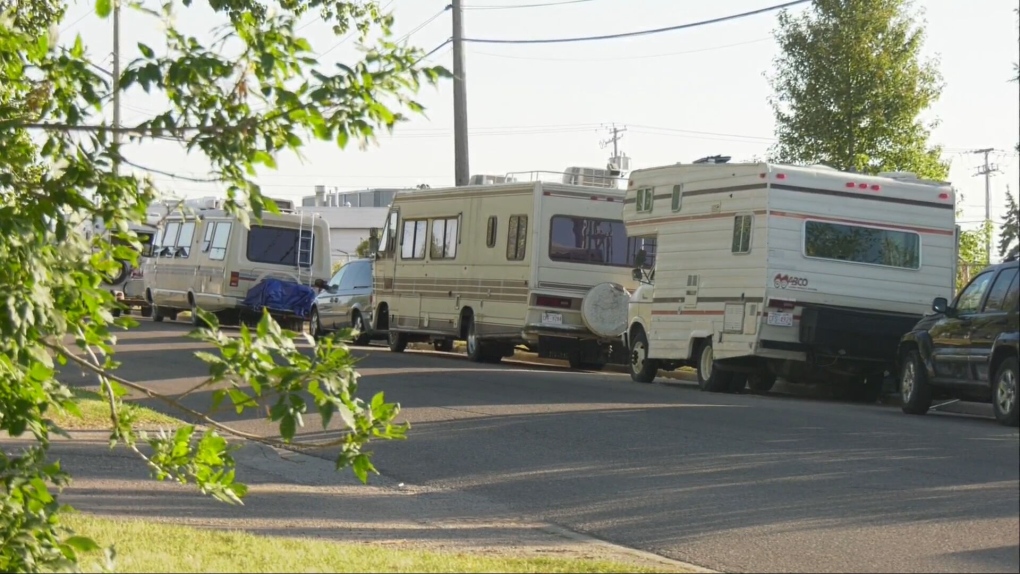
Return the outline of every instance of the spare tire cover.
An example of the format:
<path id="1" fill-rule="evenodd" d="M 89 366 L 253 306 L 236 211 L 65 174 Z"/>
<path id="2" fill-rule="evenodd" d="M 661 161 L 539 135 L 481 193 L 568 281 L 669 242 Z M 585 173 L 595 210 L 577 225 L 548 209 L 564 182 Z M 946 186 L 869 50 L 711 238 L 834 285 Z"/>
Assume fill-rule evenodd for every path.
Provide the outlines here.
<path id="1" fill-rule="evenodd" d="M 581 317 L 586 327 L 596 335 L 606 338 L 618 337 L 626 330 L 629 318 L 628 308 L 630 297 L 628 293 L 620 284 L 605 282 L 592 287 L 583 298 L 581 308 Z"/>
<path id="2" fill-rule="evenodd" d="M 131 269 L 130 263 L 126 261 L 121 262 L 121 267 L 117 275 L 108 281 L 103 282 L 108 285 L 114 286 L 118 285 L 127 279 Z"/>

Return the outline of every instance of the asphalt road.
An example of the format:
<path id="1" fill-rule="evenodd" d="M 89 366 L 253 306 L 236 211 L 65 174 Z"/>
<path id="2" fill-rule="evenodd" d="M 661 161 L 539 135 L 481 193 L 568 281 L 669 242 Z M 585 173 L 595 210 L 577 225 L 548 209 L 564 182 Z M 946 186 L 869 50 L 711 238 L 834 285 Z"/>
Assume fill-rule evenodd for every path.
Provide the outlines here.
<path id="1" fill-rule="evenodd" d="M 934 413 L 922 418 L 904 415 L 895 407 L 841 403 L 789 397 L 707 394 L 689 385 L 638 385 L 622 374 L 578 372 L 519 364 L 477 365 L 452 355 L 412 352 L 397 355 L 380 348 L 358 348 L 364 393 L 385 390 L 389 399 L 399 401 L 412 427 L 408 441 L 376 445 L 376 465 L 382 474 L 410 485 L 471 493 L 509 506 L 529 517 L 546 520 L 596 537 L 718 570 L 772 572 L 1020 572 L 1020 442 L 1016 429 L 1003 428 L 988 417 Z M 143 323 L 138 330 L 120 338 L 121 375 L 168 394 L 180 393 L 200 379 L 205 367 L 189 354 L 202 346 L 183 337 L 187 325 Z M 274 434 L 253 412 L 239 417 L 226 410 L 220 417 L 245 430 Z M 207 408 L 210 394 L 197 393 L 184 399 L 191 407 Z M 322 433 L 314 416 L 307 419 L 307 437 Z M 65 380 L 89 385 L 91 379 L 66 371 Z"/>

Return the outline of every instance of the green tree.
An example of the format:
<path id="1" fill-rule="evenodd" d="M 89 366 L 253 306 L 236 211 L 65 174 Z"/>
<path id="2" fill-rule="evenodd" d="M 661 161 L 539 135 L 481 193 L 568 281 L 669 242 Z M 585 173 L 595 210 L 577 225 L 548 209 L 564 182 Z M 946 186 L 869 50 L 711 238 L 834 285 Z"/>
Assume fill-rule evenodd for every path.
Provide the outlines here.
<path id="1" fill-rule="evenodd" d="M 319 341 L 310 357 L 295 346 L 301 335 L 283 330 L 269 317 L 233 336 L 220 331 L 214 315 L 199 312 L 206 325 L 191 335 L 212 345 L 214 352 L 196 354 L 209 365 L 209 377 L 193 390 L 214 385 L 214 404 L 228 402 L 239 411 L 268 407 L 268 418 L 279 425 L 279 439 L 246 434 L 158 393 L 116 375 L 114 333 L 136 325 L 129 317 L 112 317 L 119 305 L 100 284 L 115 274 L 122 260 L 137 262 L 140 243 L 128 224 L 141 222 L 156 191 L 140 153 L 117 143 L 115 131 L 99 114 L 113 96 L 113 83 L 89 58 L 80 36 L 70 48 L 58 48 L 56 34 L 65 3 L 53 0 L 0 0 L 0 262 L 0 431 L 35 439 L 24 451 L 0 455 L 0 572 L 77 569 L 77 551 L 96 545 L 60 527 L 61 506 L 55 492 L 69 477 L 47 455 L 51 433 L 62 433 L 49 416 L 56 411 L 78 412 L 71 391 L 54 377 L 57 364 L 72 363 L 99 376 L 102 394 L 110 405 L 111 445 L 122 444 L 136 453 L 156 478 L 191 484 L 222 501 L 240 503 L 247 489 L 235 479 L 230 436 L 289 446 L 307 412 L 317 412 L 336 439 L 315 446 L 339 446 L 337 468 L 350 467 L 363 482 L 374 469 L 364 446 L 372 438 L 403 438 L 406 426 L 393 423 L 400 408 L 378 392 L 368 401 L 359 398 L 352 358 L 336 338 Z M 441 68 L 419 67 L 420 51 L 389 42 L 392 16 L 381 13 L 375 1 L 284 0 L 274 3 L 245 0 L 212 1 L 209 6 L 225 21 L 206 43 L 179 30 L 173 13 L 188 10 L 192 0 L 167 0 L 154 10 L 149 3 L 121 3 L 162 22 L 166 49 L 138 44 L 138 57 L 126 64 L 116 85 L 123 92 L 141 90 L 166 96 L 166 110 L 119 130 L 132 144 L 171 140 L 209 161 L 209 180 L 227 189 L 226 208 L 245 220 L 277 209 L 255 182 L 256 167 L 274 169 L 279 153 L 297 153 L 309 137 L 345 146 L 352 141 L 366 145 L 378 129 L 391 129 L 405 118 L 395 109 L 423 110 L 410 96 L 423 82 L 433 83 L 446 74 Z M 366 46 L 362 60 L 345 66 L 319 60 L 308 41 L 295 34 L 297 17 L 312 9 L 339 34 L 355 29 Z M 175 433 L 150 436 L 134 431 L 131 412 L 121 407 L 128 388 L 171 405 L 207 430 L 187 424 Z M 111 232 L 88 238 L 76 231 L 76 221 L 101 219 Z M 109 17 L 113 0 L 96 0 L 96 12 Z"/>
<path id="2" fill-rule="evenodd" d="M 941 160 L 941 150 L 927 143 L 933 124 L 926 124 L 920 117 L 940 95 L 941 79 L 934 63 L 921 61 L 920 55 L 924 34 L 911 15 L 914 10 L 908 0 L 814 0 L 811 9 L 798 16 L 782 11 L 775 34 L 781 50 L 773 71 L 766 74 L 775 93 L 770 99 L 777 126 L 777 144 L 770 150 L 773 161 L 808 164 L 821 163 L 838 169 L 872 173 L 883 171 L 912 171 L 925 178 L 945 180 L 949 165 Z"/>
<path id="3" fill-rule="evenodd" d="M 1011 255 L 1020 250 L 1020 210 L 1016 201 L 1011 192 L 1007 189 L 1006 196 L 1006 203 L 1007 213 L 1000 231 L 998 250 L 1001 257 Z"/>
<path id="4" fill-rule="evenodd" d="M 370 254 L 370 244 L 369 239 L 365 239 L 359 243 L 356 248 L 356 252 L 357 256 L 361 258 L 367 258 Z"/>

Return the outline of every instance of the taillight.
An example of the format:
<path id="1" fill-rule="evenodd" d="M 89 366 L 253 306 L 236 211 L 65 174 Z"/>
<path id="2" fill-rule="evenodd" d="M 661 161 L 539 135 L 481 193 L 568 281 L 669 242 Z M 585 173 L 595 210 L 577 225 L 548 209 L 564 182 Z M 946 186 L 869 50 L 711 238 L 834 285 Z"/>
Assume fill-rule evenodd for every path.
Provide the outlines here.
<path id="1" fill-rule="evenodd" d="M 571 303 L 570 299 L 546 296 L 538 296 L 536 299 L 536 305 L 538 306 L 560 308 L 571 308 Z"/>
<path id="2" fill-rule="evenodd" d="M 239 284 L 239 272 L 234 271 L 236 272 L 231 272 L 229 285 L 232 287 L 237 287 Z"/>

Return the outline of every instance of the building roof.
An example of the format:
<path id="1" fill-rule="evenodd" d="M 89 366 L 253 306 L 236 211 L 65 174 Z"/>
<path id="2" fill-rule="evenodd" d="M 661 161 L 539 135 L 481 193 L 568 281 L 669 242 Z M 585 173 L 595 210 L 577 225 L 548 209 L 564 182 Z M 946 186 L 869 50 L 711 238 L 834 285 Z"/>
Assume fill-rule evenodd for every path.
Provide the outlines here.
<path id="1" fill-rule="evenodd" d="M 295 209 L 308 213 L 317 213 L 325 220 L 331 229 L 368 229 L 374 227 L 382 228 L 389 208 L 385 207 L 299 207 Z"/>

